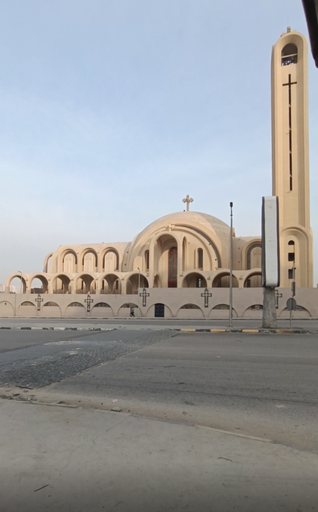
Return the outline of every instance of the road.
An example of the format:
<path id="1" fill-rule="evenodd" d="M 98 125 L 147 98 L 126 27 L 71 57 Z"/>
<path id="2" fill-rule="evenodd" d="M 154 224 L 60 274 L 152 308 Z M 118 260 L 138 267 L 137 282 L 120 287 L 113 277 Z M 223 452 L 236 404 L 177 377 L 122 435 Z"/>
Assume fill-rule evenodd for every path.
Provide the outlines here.
<path id="1" fill-rule="evenodd" d="M 2 396 L 22 400 L 30 399 L 42 402 L 64 402 L 68 404 L 107 410 L 117 407 L 124 411 L 149 417 L 166 419 L 192 425 L 197 424 L 249 436 L 256 436 L 318 453 L 318 438 L 316 430 L 316 420 L 318 416 L 318 343 L 316 334 L 282 335 L 227 333 L 220 334 L 200 333 L 182 333 L 165 329 L 131 330 L 127 328 L 99 332 L 53 331 L 28 331 L 0 330 L 0 383 Z"/>

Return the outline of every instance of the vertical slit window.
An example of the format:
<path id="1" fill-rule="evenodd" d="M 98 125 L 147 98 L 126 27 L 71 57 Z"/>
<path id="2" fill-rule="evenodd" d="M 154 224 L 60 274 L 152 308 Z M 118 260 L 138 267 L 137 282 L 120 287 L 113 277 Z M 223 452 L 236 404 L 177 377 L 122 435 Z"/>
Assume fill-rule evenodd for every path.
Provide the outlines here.
<path id="1" fill-rule="evenodd" d="M 198 267 L 199 269 L 203 269 L 203 251 L 200 247 L 198 250 Z"/>

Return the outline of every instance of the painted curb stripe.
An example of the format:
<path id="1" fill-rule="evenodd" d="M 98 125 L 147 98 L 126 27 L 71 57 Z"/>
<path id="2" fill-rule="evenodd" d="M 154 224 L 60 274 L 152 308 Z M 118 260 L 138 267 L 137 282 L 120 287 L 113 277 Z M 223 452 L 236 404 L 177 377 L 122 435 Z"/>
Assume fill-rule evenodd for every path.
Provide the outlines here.
<path id="1" fill-rule="evenodd" d="M 253 334 L 261 332 L 257 329 L 242 329 L 242 331 L 240 332 L 244 333 L 248 333 Z"/>

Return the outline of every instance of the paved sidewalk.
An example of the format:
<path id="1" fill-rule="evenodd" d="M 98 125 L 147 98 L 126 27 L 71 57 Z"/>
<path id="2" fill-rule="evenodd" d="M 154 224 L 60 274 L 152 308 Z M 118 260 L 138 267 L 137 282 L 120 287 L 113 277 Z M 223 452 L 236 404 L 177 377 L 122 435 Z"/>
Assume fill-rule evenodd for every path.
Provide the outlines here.
<path id="1" fill-rule="evenodd" d="M 0 441 L 1 489 L 0 501 L 2 512 L 34 512 L 57 511 L 65 512 L 96 511 L 136 512 L 151 511 L 225 512 L 234 510 L 238 512 L 318 511 L 318 455 L 262 440 L 226 433 L 208 428 L 188 426 L 183 424 L 138 417 L 125 413 L 59 406 L 39 405 L 30 403 L 0 400 Z"/>

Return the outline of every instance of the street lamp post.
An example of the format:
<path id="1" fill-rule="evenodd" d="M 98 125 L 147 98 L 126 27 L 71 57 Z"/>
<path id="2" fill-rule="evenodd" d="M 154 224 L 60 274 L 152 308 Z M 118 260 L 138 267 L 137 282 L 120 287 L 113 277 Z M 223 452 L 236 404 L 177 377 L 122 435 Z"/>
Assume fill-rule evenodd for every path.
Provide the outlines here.
<path id="1" fill-rule="evenodd" d="M 230 202 L 230 272 L 229 293 L 229 326 L 232 327 L 232 298 L 233 272 L 233 202 Z"/>
<path id="2" fill-rule="evenodd" d="M 139 295 L 140 283 L 141 277 L 140 273 L 140 269 L 141 268 L 137 267 L 138 271 L 138 292 L 137 290 L 138 298 L 138 304 L 137 302 L 138 308 L 138 317 L 139 315 Z"/>

